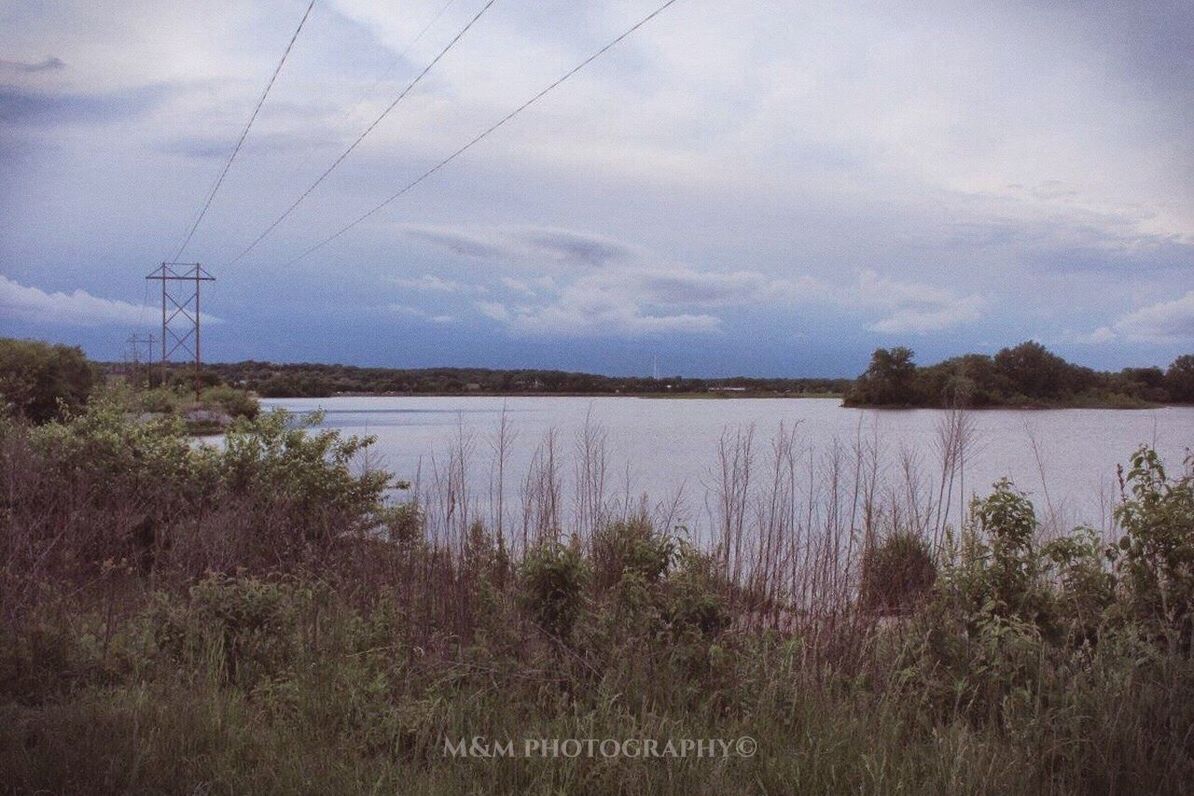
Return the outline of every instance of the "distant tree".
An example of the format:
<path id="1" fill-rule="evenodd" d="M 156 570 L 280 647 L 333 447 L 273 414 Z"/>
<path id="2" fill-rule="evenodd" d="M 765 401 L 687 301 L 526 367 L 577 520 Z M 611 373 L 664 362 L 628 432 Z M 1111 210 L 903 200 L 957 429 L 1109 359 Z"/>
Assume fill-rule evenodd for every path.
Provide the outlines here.
<path id="1" fill-rule="evenodd" d="M 1194 355 L 1183 355 L 1174 360 L 1165 373 L 1165 385 L 1169 400 L 1180 402 L 1194 402 Z"/>
<path id="2" fill-rule="evenodd" d="M 918 391 L 925 401 L 932 405 L 943 406 L 983 407 L 998 404 L 1006 391 L 1006 381 L 998 372 L 990 356 L 982 354 L 969 354 L 949 359 L 935 365 L 918 369 Z"/>
<path id="3" fill-rule="evenodd" d="M 1168 400 L 1168 391 L 1164 371 L 1157 367 L 1146 368 L 1125 368 L 1118 374 L 1109 379 L 1109 386 L 1112 390 L 1144 401 L 1161 402 Z"/>
<path id="4" fill-rule="evenodd" d="M 1089 387 L 1093 376 L 1092 372 L 1071 365 L 1036 341 L 1027 341 L 1014 347 L 1001 349 L 994 357 L 994 364 L 1001 375 L 1007 380 L 1012 391 L 1030 398 L 1045 399 L 1056 398 L 1066 394 L 1080 391 Z"/>
<path id="5" fill-rule="evenodd" d="M 876 349 L 872 355 L 870 365 L 856 386 L 856 394 L 852 396 L 854 402 L 876 405 L 906 405 L 916 402 L 916 366 L 914 362 L 914 352 L 905 346 L 889 349 Z"/>
<path id="6" fill-rule="evenodd" d="M 43 423 L 59 417 L 62 409 L 73 409 L 85 403 L 95 385 L 96 371 L 79 348 L 28 340 L 0 339 L 0 402 L 9 405 L 11 411 L 36 423 Z"/>

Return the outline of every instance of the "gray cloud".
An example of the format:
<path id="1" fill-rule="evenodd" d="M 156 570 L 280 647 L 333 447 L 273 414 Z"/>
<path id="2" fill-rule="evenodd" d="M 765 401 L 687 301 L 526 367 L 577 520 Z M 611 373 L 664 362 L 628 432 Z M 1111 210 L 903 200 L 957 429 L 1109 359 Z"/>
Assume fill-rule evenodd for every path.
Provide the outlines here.
<path id="1" fill-rule="evenodd" d="M 49 71 L 56 71 L 65 68 L 66 64 L 59 58 L 55 56 L 48 56 L 41 61 L 31 63 L 11 60 L 0 59 L 0 71 L 6 71 L 23 74 L 32 74 Z"/>
<path id="2" fill-rule="evenodd" d="M 553 264 L 569 266 L 600 267 L 631 258 L 638 251 L 633 247 L 604 236 L 545 227 L 476 228 L 436 227 L 404 224 L 403 229 L 407 236 L 451 251 L 456 254 L 481 259 L 536 265 Z"/>
<path id="3" fill-rule="evenodd" d="M 1194 256 L 1194 79 L 1189 2 L 1174 0 L 1136 4 L 1112 0 L 1013 0 L 1009 3 L 680 3 L 404 198 L 287 271 L 281 263 L 367 209 L 520 103 L 634 21 L 636 4 L 551 2 L 499 5 L 270 241 L 248 267 L 216 284 L 212 299 L 246 307 L 286 285 L 288 306 L 334 325 L 361 323 L 360 304 L 378 302 L 378 275 L 403 274 L 390 291 L 426 316 L 460 318 L 460 340 L 438 328 L 436 356 L 499 360 L 526 350 L 493 333 L 478 347 L 467 323 L 517 336 L 560 330 L 571 342 L 541 347 L 579 364 L 618 348 L 580 338 L 667 334 L 680 346 L 745 350 L 774 370 L 807 367 L 774 332 L 775 317 L 808 318 L 820 352 L 893 343 L 916 333 L 925 356 L 1017 339 L 1024 330 L 1107 329 L 1117 344 L 1087 351 L 1107 361 L 1132 355 L 1133 341 L 1181 330 L 1181 306 L 1134 315 L 1132 308 L 1181 294 Z M 68 272 L 91 290 L 111 274 L 113 296 L 141 298 L 143 269 L 193 218 L 197 198 L 215 177 L 290 35 L 278 21 L 295 12 L 289 0 L 140 4 L 17 3 L 0 28 L 0 51 L 20 60 L 0 64 L 0 152 L 0 263 L 21 263 L 22 280 L 55 285 Z M 442 0 L 412 0 L 399 8 L 372 0 L 329 0 L 298 42 L 188 254 L 217 263 L 255 235 L 330 159 L 360 131 L 472 13 L 456 3 L 403 59 L 394 58 L 443 6 Z M 242 342 L 286 338 L 281 325 L 238 336 Z M 446 289 L 421 275 L 449 283 L 486 285 L 488 293 Z M 66 69 L 30 56 L 53 50 L 71 62 Z"/>
<path id="4" fill-rule="evenodd" d="M 165 154 L 175 155 L 202 160 L 222 160 L 228 157 L 232 149 L 235 139 L 228 136 L 182 136 L 171 139 L 157 147 L 157 150 Z M 286 133 L 263 133 L 259 130 L 256 135 L 249 138 L 241 150 L 245 154 L 305 152 L 323 148 L 332 143 L 328 138 L 321 136 L 303 136 Z"/>
<path id="5" fill-rule="evenodd" d="M 121 92 L 97 94 L 47 93 L 32 91 L 13 86 L 0 86 L 0 120 L 13 124 L 43 127 L 80 123 L 99 123 L 129 119 L 143 114 L 159 105 L 165 97 L 166 89 L 160 86 L 148 86 Z"/>

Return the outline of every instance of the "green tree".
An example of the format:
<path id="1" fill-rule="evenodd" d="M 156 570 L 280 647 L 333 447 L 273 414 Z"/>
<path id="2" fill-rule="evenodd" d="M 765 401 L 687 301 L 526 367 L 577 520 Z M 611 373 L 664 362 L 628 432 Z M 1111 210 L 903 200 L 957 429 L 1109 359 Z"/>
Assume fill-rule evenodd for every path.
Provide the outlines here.
<path id="1" fill-rule="evenodd" d="M 1194 402 L 1194 356 L 1190 354 L 1177 357 L 1165 373 L 1165 383 L 1169 400 L 1179 402 Z"/>
<path id="2" fill-rule="evenodd" d="M 1058 397 L 1066 393 L 1078 391 L 1088 386 L 1079 373 L 1082 369 L 1072 366 L 1063 359 L 1051 353 L 1042 345 L 1034 341 L 1028 341 L 1011 348 L 1004 348 L 995 355 L 994 362 L 997 369 L 1008 381 L 1013 391 L 1029 398 L 1045 399 Z"/>
<path id="3" fill-rule="evenodd" d="M 28 340 L 0 339 L 0 404 L 7 404 L 14 413 L 37 423 L 43 423 L 59 417 L 62 410 L 76 408 L 84 404 L 95 386 L 96 371 L 79 348 Z"/>
<path id="4" fill-rule="evenodd" d="M 916 399 L 915 391 L 916 369 L 913 350 L 903 346 L 890 349 L 876 349 L 872 356 L 868 369 L 859 380 L 854 398 L 857 402 L 876 405 L 904 405 L 914 403 Z"/>

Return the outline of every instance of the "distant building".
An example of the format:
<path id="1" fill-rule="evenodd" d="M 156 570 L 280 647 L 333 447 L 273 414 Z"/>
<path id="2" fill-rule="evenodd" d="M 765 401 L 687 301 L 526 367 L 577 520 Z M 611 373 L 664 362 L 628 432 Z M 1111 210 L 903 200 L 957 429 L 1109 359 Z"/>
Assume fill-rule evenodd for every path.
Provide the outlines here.
<path id="1" fill-rule="evenodd" d="M 465 390 L 471 392 L 479 392 L 481 389 L 481 385 L 478 383 L 469 383 L 465 385 Z"/>
<path id="2" fill-rule="evenodd" d="M 739 386 L 713 386 L 708 388 L 708 392 L 746 392 L 748 388 Z"/>

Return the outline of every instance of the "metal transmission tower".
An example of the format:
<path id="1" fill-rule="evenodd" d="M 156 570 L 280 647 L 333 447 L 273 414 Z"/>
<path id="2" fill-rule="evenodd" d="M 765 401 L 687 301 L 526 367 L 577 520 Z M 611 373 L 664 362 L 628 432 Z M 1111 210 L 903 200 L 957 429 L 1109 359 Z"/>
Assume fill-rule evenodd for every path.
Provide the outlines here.
<path id="1" fill-rule="evenodd" d="M 128 337 L 126 341 L 125 359 L 129 366 L 129 376 L 136 377 L 140 374 L 140 364 L 152 361 L 153 357 L 153 346 L 157 339 L 153 334 L 143 336 L 133 334 Z"/>
<path id="2" fill-rule="evenodd" d="M 194 361 L 196 398 L 201 390 L 200 372 L 201 364 L 200 329 L 200 291 L 202 282 L 215 280 L 199 263 L 164 262 L 145 279 L 161 281 L 161 353 L 162 383 L 165 385 L 169 360 L 179 349 Z M 180 327 L 185 328 L 185 332 L 180 333 Z"/>

